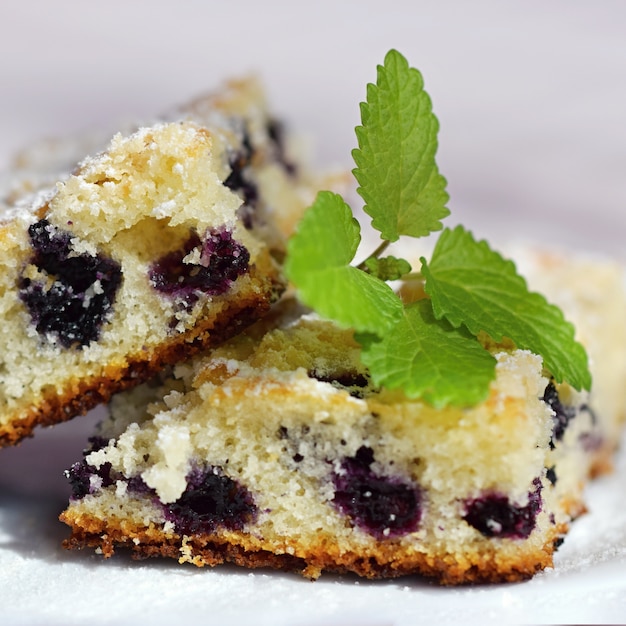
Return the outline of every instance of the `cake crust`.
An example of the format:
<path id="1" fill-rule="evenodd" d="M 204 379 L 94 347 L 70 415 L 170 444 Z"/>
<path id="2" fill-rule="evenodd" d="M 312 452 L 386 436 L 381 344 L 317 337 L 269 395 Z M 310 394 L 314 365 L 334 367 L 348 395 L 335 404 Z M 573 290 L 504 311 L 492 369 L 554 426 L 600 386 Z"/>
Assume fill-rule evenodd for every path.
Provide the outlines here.
<path id="1" fill-rule="evenodd" d="M 397 547 L 392 545 L 364 552 L 340 551 L 333 546 L 332 537 L 316 546 L 310 546 L 306 554 L 296 556 L 289 553 L 291 547 L 287 541 L 282 548 L 285 552 L 277 553 L 275 544 L 264 548 L 262 542 L 245 533 L 236 533 L 230 536 L 196 535 L 192 538 L 164 534 L 158 530 L 130 524 L 123 520 L 110 519 L 106 521 L 94 517 L 74 515 L 67 510 L 59 518 L 72 529 L 70 537 L 63 542 L 64 548 L 79 550 L 94 549 L 105 558 L 111 558 L 117 550 L 129 550 L 134 561 L 155 558 L 171 558 L 200 567 L 230 564 L 252 569 L 269 568 L 298 574 L 314 581 L 325 572 L 342 575 L 351 574 L 373 580 L 417 575 L 436 580 L 438 584 L 449 586 L 488 583 L 519 582 L 532 578 L 536 573 L 553 565 L 554 546 L 567 531 L 567 525 L 555 527 L 547 544 L 525 552 L 504 556 L 495 550 L 489 551 L 478 550 L 471 554 L 414 553 L 410 558 L 397 556 Z"/>

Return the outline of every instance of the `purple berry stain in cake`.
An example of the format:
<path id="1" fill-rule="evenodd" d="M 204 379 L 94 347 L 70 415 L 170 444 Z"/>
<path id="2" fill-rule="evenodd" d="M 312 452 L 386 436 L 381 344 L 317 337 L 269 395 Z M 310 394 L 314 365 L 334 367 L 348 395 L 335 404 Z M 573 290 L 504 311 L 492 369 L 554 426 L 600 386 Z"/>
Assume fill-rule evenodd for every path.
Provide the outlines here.
<path id="1" fill-rule="evenodd" d="M 512 503 L 507 496 L 499 493 L 489 493 L 476 498 L 472 498 L 465 501 L 465 512 L 463 519 L 482 534 L 487 537 L 492 537 L 516 539 L 525 539 L 529 537 L 536 525 L 536 518 L 542 507 L 542 500 L 541 496 L 542 484 L 538 477 L 533 482 L 534 489 L 528 493 L 528 503 L 523 506 Z"/>
<path id="2" fill-rule="evenodd" d="M 177 501 L 163 506 L 166 519 L 173 523 L 178 533 L 188 535 L 210 533 L 221 527 L 231 530 L 240 530 L 249 522 L 255 519 L 257 510 L 252 497 L 246 488 L 222 473 L 219 468 L 209 467 L 205 469 L 194 468 L 187 477 L 187 488 Z"/>
<path id="3" fill-rule="evenodd" d="M 333 475 L 335 490 L 333 502 L 339 511 L 350 518 L 355 525 L 378 539 L 383 539 L 397 537 L 417 530 L 422 516 L 422 491 L 420 487 L 399 477 L 392 477 L 377 474 L 371 467 L 374 461 L 372 448 L 362 446 L 353 457 L 346 458 L 341 465 L 341 470 Z"/>
<path id="4" fill-rule="evenodd" d="M 158 292 L 184 302 L 188 307 L 192 307 L 199 298 L 199 294 L 218 295 L 225 293 L 236 279 L 248 270 L 250 257 L 248 250 L 242 245 L 233 239 L 231 231 L 223 227 L 208 231 L 202 241 L 196 233 L 192 234 L 181 249 L 168 253 L 156 261 L 151 268 L 149 275 L 151 283 Z M 194 251 L 198 252 L 198 262 L 185 262 L 186 257 L 190 256 Z"/>
<path id="5" fill-rule="evenodd" d="M 29 227 L 28 231 L 34 253 L 30 261 L 44 276 L 40 279 L 30 278 L 23 275 L 18 284 L 20 297 L 28 309 L 37 332 L 46 337 L 54 337 L 63 348 L 83 347 L 99 338 L 102 326 L 111 310 L 122 279 L 121 266 L 115 261 L 102 254 L 78 253 L 74 251 L 71 234 L 52 226 L 47 220 L 43 219 Z"/>

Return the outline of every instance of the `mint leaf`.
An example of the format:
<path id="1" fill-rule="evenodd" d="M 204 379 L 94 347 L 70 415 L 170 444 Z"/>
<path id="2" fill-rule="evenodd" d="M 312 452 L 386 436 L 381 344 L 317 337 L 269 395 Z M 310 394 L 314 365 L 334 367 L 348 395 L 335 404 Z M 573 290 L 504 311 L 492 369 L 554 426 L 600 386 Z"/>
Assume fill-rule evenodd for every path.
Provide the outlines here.
<path id="1" fill-rule="evenodd" d="M 438 408 L 451 404 L 458 406 L 472 406 L 484 400 L 489 392 L 489 383 L 495 378 L 495 359 L 480 343 L 463 328 L 455 329 L 445 320 L 436 320 L 429 300 L 421 300 L 406 306 L 403 315 L 391 330 L 381 339 L 366 335 L 356 335 L 357 340 L 362 346 L 362 360 L 369 369 L 374 382 L 390 389 L 401 388 L 409 398 L 421 398 Z"/>
<path id="2" fill-rule="evenodd" d="M 365 260 L 364 264 L 370 274 L 384 281 L 392 281 L 400 279 L 411 271 L 411 266 L 408 261 L 394 257 L 390 256 L 380 258 L 374 257 L 370 257 Z"/>
<path id="3" fill-rule="evenodd" d="M 360 226 L 342 197 L 334 193 L 326 191 L 319 193 L 314 203 L 304 214 L 295 233 L 288 242 L 285 272 L 289 280 L 296 286 L 300 300 L 323 316 L 334 320 L 359 332 L 384 333 L 401 316 L 402 304 L 391 288 L 384 282 L 350 265 L 353 260 L 360 241 Z"/>
<path id="4" fill-rule="evenodd" d="M 591 381 L 586 352 L 582 345 L 576 341 L 574 327 L 566 321 L 560 309 L 548 303 L 542 295 L 529 291 L 525 281 L 517 272 L 513 262 L 505 260 L 484 241 L 477 242 L 470 232 L 459 226 L 453 230 L 445 229 L 440 236 L 429 264 L 422 258 L 422 271 L 426 279 L 425 290 L 430 295 L 436 319 L 446 318 L 454 327 L 465 326 L 475 335 L 484 330 L 496 341 L 508 336 L 520 349 L 527 349 L 542 356 L 546 368 L 558 382 L 566 381 L 577 389 L 590 389 Z"/>
<path id="5" fill-rule="evenodd" d="M 449 197 L 446 191 L 446 180 L 439 172 L 435 161 L 439 123 L 433 112 L 430 98 L 423 88 L 423 78 L 416 69 L 410 68 L 406 60 L 399 52 L 392 50 L 385 57 L 384 66 L 378 66 L 377 85 L 368 85 L 366 102 L 361 104 L 361 125 L 355 129 L 359 148 L 352 151 L 357 167 L 352 171 L 360 186 L 358 191 L 367 205 L 363 209 L 372 218 L 372 226 L 380 231 L 382 239 L 393 242 L 403 235 L 422 237 L 442 228 L 441 220 L 450 214 L 446 206 Z"/>
<path id="6" fill-rule="evenodd" d="M 485 399 L 495 374 L 495 359 L 477 340 L 478 333 L 485 332 L 498 342 L 508 336 L 519 347 L 543 356 L 545 366 L 558 382 L 566 381 L 578 389 L 589 388 L 591 381 L 585 349 L 575 340 L 574 330 L 558 308 L 548 303 L 543 296 L 530 292 L 513 265 L 461 227 L 442 232 L 430 262 L 422 258 L 422 275 L 429 298 L 404 306 L 385 281 L 400 279 L 412 270 L 405 260 L 381 256 L 390 243 L 404 236 L 422 237 L 442 229 L 441 220 L 448 215 L 446 183 L 436 164 L 438 122 L 432 111 L 430 97 L 424 92 L 422 76 L 396 50 L 390 51 L 378 68 L 376 85 L 368 85 L 366 102 L 361 104 L 361 125 L 356 130 L 358 146 L 353 152 L 358 190 L 365 202 L 365 210 L 383 240 L 374 253 L 356 268 L 352 263 L 361 239 L 360 226 L 342 197 L 330 192 L 321 192 L 305 215 L 287 246 L 286 275 L 296 287 L 302 302 L 341 325 L 352 327 L 362 347 L 362 357 L 376 384 L 403 391 L 410 398 L 421 398 L 439 408 L 450 404 L 458 406 L 475 405 Z"/>

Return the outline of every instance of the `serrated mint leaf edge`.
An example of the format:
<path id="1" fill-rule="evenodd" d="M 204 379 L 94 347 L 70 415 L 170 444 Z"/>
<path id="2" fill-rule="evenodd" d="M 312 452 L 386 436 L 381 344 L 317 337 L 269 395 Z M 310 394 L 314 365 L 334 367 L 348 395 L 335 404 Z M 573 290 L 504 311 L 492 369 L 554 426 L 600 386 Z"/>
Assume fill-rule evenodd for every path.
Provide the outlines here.
<path id="1" fill-rule="evenodd" d="M 341 326 L 353 328 L 357 332 L 373 333 L 377 335 L 384 335 L 394 324 L 402 313 L 402 302 L 388 284 L 352 266 L 330 268 L 310 274 L 296 285 L 298 298 L 306 305 L 312 308 L 321 316 L 333 320 Z M 318 288 L 320 284 L 324 285 L 323 289 Z"/>
<path id="2" fill-rule="evenodd" d="M 429 300 L 422 300 L 405 306 L 403 316 L 384 338 L 356 333 L 355 337 L 362 347 L 361 359 L 368 368 L 374 383 L 391 390 L 400 388 L 409 399 L 420 399 L 439 409 L 449 406 L 460 407 L 474 406 L 485 400 L 489 395 L 491 383 L 496 377 L 496 360 L 476 339 L 465 331 L 453 328 L 447 322 L 435 319 Z M 446 356 L 447 349 L 451 353 Z"/>
<path id="3" fill-rule="evenodd" d="M 476 336 L 483 330 L 498 342 L 507 336 L 521 349 L 526 349 L 542 357 L 545 367 L 557 382 L 566 382 L 577 390 L 590 389 L 592 383 L 587 353 L 583 345 L 575 339 L 575 326 L 568 321 L 560 308 L 549 302 L 543 294 L 529 290 L 525 278 L 518 273 L 514 262 L 492 249 L 487 241 L 475 239 L 470 231 L 461 226 L 452 229 L 445 229 L 438 240 L 429 263 L 422 257 L 422 272 L 425 278 L 425 291 L 431 298 L 437 319 L 446 319 L 455 327 L 465 326 Z M 502 291 L 494 291 L 494 299 L 487 303 L 496 310 L 503 311 L 502 320 L 498 326 L 487 325 L 484 318 L 469 315 L 468 303 L 476 298 L 464 298 L 466 307 L 447 305 L 450 300 L 445 287 L 439 287 L 439 283 L 447 281 L 435 277 L 438 254 L 441 240 L 451 249 L 458 249 L 458 245 L 448 245 L 446 238 L 461 237 L 480 248 L 481 253 L 485 253 L 498 259 L 504 269 L 510 273 L 509 279 L 521 293 L 510 296 L 519 304 L 515 308 L 521 311 L 531 303 L 538 311 L 544 333 L 532 321 L 532 316 L 519 315 L 516 322 L 509 309 L 501 309 Z M 464 275 L 471 277 L 473 270 L 461 271 L 457 267 L 444 271 L 456 277 L 455 283 L 459 282 L 458 278 Z M 512 327 L 516 323 L 525 327 L 521 332 Z M 501 280 L 502 272 L 495 272 L 494 276 Z M 489 274 L 490 268 L 479 268 Z M 546 324 L 552 332 L 545 333 Z"/>
<path id="4" fill-rule="evenodd" d="M 352 210 L 340 194 L 329 191 L 319 191 L 312 205 L 305 210 L 294 232 L 287 242 L 287 254 L 284 265 L 285 274 L 295 284 L 302 274 L 311 271 L 347 265 L 353 261 L 361 240 L 361 227 Z M 334 245 L 326 245 L 330 239 Z M 322 249 L 325 254 L 319 254 Z"/>
<path id="5" fill-rule="evenodd" d="M 423 77 L 417 69 L 410 67 L 406 59 L 397 50 L 392 50 L 386 55 L 384 65 L 377 66 L 377 83 L 367 85 L 367 101 L 360 104 L 362 124 L 355 129 L 358 146 L 351 153 L 357 166 L 352 172 L 360 186 L 356 189 L 365 202 L 364 210 L 372 219 L 372 226 L 381 233 L 382 239 L 393 242 L 403 235 L 415 237 L 426 236 L 443 228 L 442 220 L 450 214 L 450 210 L 445 206 L 449 199 L 446 189 L 447 181 L 440 173 L 435 159 L 438 148 L 437 136 L 439 129 L 439 122 L 433 111 L 431 99 L 424 89 Z M 369 183 L 370 171 L 379 169 L 375 163 L 381 152 L 370 147 L 371 137 L 384 136 L 386 140 L 391 135 L 386 128 L 376 133 L 370 127 L 372 114 L 385 107 L 381 103 L 386 93 L 384 87 L 389 80 L 396 86 L 402 81 L 415 94 L 410 98 L 421 110 L 415 119 L 427 120 L 429 141 L 412 146 L 412 152 L 421 152 L 420 156 L 407 166 L 404 158 L 396 159 L 395 168 L 385 164 L 385 181 L 398 169 L 409 171 L 409 184 L 389 186 Z M 401 152 L 405 151 L 411 137 L 405 134 L 400 141 Z M 420 175 L 421 179 L 416 194 L 411 181 Z M 379 115 L 379 119 L 395 119 L 397 115 Z M 418 219 L 413 214 L 417 211 L 421 213 Z M 437 196 L 436 202 L 432 201 L 431 195 Z M 396 92 L 401 95 L 401 89 L 397 86 Z M 395 209 L 389 212 L 390 205 Z M 378 199 L 382 195 L 379 207 Z"/>
<path id="6" fill-rule="evenodd" d="M 332 319 L 340 325 L 354 327 L 357 331 L 384 334 L 401 314 L 402 303 L 387 283 L 356 268 L 352 265 L 361 237 L 360 225 L 353 215 L 351 209 L 341 195 L 328 191 L 318 192 L 314 202 L 305 212 L 295 232 L 287 243 L 287 256 L 284 266 L 285 275 L 295 287 L 300 300 L 323 316 Z M 328 242 L 334 242 L 329 248 Z"/>

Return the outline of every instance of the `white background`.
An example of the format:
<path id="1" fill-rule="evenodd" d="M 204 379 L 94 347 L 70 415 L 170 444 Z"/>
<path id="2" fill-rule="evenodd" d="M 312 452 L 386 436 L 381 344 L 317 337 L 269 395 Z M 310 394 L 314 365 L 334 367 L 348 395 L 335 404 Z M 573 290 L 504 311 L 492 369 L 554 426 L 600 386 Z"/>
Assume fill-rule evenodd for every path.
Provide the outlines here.
<path id="1" fill-rule="evenodd" d="M 620 227 L 626 192 L 623 180 L 626 162 L 626 5 L 621 0 L 429 1 L 378 0 L 254 1 L 181 0 L 176 2 L 115 0 L 105 2 L 4 0 L 0 8 L 0 167 L 15 149 L 42 137 L 95 127 L 114 128 L 118 119 L 144 119 L 217 84 L 225 77 L 257 71 L 266 82 L 273 106 L 296 128 L 313 135 L 318 162 L 349 166 L 359 102 L 365 96 L 365 84 L 375 79 L 375 68 L 390 47 L 398 48 L 423 74 L 441 124 L 439 162 L 449 181 L 454 215 L 471 225 L 476 214 L 489 216 L 485 229 L 495 224 L 529 228 L 529 214 L 534 231 L 546 240 L 562 237 L 590 248 L 622 254 L 622 247 L 604 239 L 605 233 Z"/>
<path id="2" fill-rule="evenodd" d="M 441 124 L 439 164 L 449 183 L 454 220 L 463 222 L 478 235 L 521 236 L 552 245 L 572 245 L 626 259 L 626 2 L 565 0 L 313 1 L 155 1 L 4 0 L 0 5 L 0 168 L 8 168 L 13 152 L 41 138 L 99 128 L 113 129 L 119 121 L 144 120 L 219 84 L 222 79 L 255 71 L 265 80 L 272 105 L 293 128 L 310 136 L 317 166 L 349 168 L 359 103 L 389 47 L 398 48 L 423 74 Z M 592 513 L 579 522 L 557 558 L 557 568 L 524 585 L 443 590 L 417 582 L 367 583 L 331 578 L 312 584 L 287 576 L 224 569 L 218 572 L 158 563 L 133 564 L 121 558 L 104 564 L 90 555 L 68 555 L 57 547 L 66 530 L 55 518 L 68 496 L 61 470 L 78 457 L 93 417 L 45 432 L 15 450 L 0 450 L 0 623 L 103 623 L 108 620 L 172 624 L 171 619 L 201 619 L 204 624 L 376 625 L 424 623 L 626 621 L 626 521 L 623 512 L 625 468 L 591 490 Z"/>

